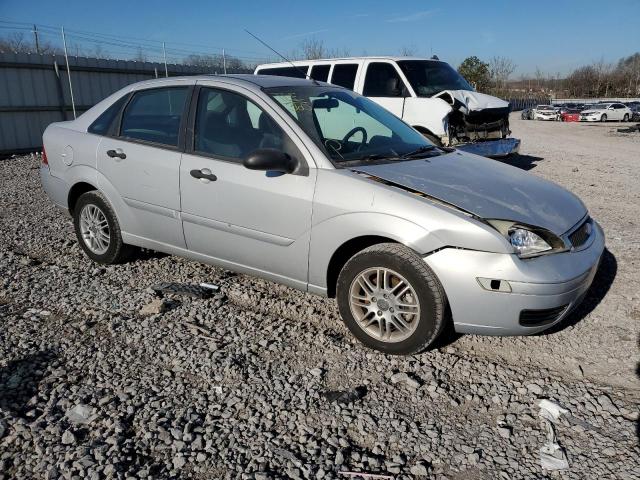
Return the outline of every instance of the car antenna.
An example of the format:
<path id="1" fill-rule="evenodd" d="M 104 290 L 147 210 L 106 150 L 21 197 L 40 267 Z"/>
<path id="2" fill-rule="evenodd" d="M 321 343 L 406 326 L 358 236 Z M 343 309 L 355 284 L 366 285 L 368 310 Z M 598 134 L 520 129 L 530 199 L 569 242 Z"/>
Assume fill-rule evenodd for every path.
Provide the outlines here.
<path id="1" fill-rule="evenodd" d="M 305 78 L 311 80 L 315 85 L 319 85 L 319 83 L 291 61 L 283 55 L 274 49 L 265 42 L 255 35 L 249 31 L 245 29 L 245 32 L 252 36 L 255 39 L 272 51 L 287 62 L 291 64 L 296 70 L 303 74 Z"/>

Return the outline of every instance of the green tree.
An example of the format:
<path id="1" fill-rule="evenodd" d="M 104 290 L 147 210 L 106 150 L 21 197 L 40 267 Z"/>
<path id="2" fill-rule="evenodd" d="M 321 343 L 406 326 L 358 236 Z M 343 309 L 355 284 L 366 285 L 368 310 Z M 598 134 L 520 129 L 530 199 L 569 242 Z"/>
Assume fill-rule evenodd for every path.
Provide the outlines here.
<path id="1" fill-rule="evenodd" d="M 479 91 L 481 92 L 489 90 L 491 83 L 491 76 L 489 64 L 482 61 L 477 56 L 472 56 L 467 58 L 458 66 L 458 72 Z"/>

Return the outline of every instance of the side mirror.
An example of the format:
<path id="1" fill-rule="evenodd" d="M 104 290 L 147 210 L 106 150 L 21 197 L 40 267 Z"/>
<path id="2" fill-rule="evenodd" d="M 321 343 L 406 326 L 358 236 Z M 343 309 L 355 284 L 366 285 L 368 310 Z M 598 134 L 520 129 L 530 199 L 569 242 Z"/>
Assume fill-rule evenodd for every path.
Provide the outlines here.
<path id="1" fill-rule="evenodd" d="M 253 151 L 244 159 L 243 164 L 246 168 L 253 170 L 267 171 L 285 173 L 290 173 L 294 172 L 298 165 L 298 161 L 280 150 L 267 148 L 263 149 L 258 149 Z"/>

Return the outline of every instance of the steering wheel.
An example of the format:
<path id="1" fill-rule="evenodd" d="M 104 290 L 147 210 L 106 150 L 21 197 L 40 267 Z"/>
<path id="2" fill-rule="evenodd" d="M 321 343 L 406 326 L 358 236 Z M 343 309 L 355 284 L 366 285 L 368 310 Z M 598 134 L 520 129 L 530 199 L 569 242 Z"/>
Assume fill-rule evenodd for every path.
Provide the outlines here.
<path id="1" fill-rule="evenodd" d="M 343 138 L 341 144 L 345 144 L 349 138 L 350 138 L 358 132 L 362 132 L 362 139 L 360 144 L 357 148 L 358 151 L 362 146 L 366 144 L 368 137 L 366 130 L 363 127 L 359 126 L 353 128 L 348 132 L 346 134 Z"/>

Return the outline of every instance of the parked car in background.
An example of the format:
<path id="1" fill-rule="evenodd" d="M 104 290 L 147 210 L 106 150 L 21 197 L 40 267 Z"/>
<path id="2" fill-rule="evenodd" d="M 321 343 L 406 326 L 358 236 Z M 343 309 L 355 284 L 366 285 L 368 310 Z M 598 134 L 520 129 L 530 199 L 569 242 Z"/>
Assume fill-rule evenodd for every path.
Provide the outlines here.
<path id="1" fill-rule="evenodd" d="M 553 106 L 549 105 L 539 105 L 535 108 L 533 116 L 534 120 L 558 120 L 559 115 L 557 111 Z"/>
<path id="2" fill-rule="evenodd" d="M 593 105 L 589 108 L 581 112 L 580 117 L 580 121 L 591 122 L 621 121 L 626 122 L 631 119 L 632 113 L 629 108 L 621 103 L 599 103 Z"/>
<path id="3" fill-rule="evenodd" d="M 640 121 L 640 104 L 636 104 L 631 107 L 630 108 L 632 112 L 631 121 Z"/>
<path id="4" fill-rule="evenodd" d="M 522 110 L 521 115 L 521 119 L 526 120 L 532 120 L 533 118 L 533 108 L 526 108 Z"/>
<path id="5" fill-rule="evenodd" d="M 201 76 L 150 80 L 130 85 L 107 98 L 75 120 L 50 124 L 46 129 L 40 174 L 44 189 L 52 202 L 71 213 L 78 243 L 90 259 L 107 265 L 124 260 L 135 245 L 258 276 L 308 292 L 337 298 L 340 314 L 353 335 L 369 347 L 391 354 L 413 354 L 431 345 L 450 321 L 456 331 L 493 335 L 534 334 L 556 324 L 581 302 L 593 280 L 604 248 L 604 234 L 579 198 L 558 185 L 514 167 L 462 151 L 438 147 L 380 105 L 346 88 L 302 79 L 257 75 Z"/>
<path id="6" fill-rule="evenodd" d="M 353 90 L 371 99 L 404 120 L 437 145 L 450 146 L 486 156 L 505 156 L 518 151 L 520 143 L 518 139 L 510 138 L 509 117 L 510 107 L 508 102 L 492 96 L 476 92 L 464 78 L 448 64 L 440 60 L 408 57 L 356 57 L 350 58 L 313 60 L 259 65 L 255 70 L 255 74 L 277 75 L 303 78 L 307 76 L 318 81 L 327 82 Z"/>
<path id="7" fill-rule="evenodd" d="M 580 120 L 580 110 L 573 108 L 575 109 L 566 108 L 560 113 L 560 117 L 561 121 L 566 122 L 579 122 Z"/>

